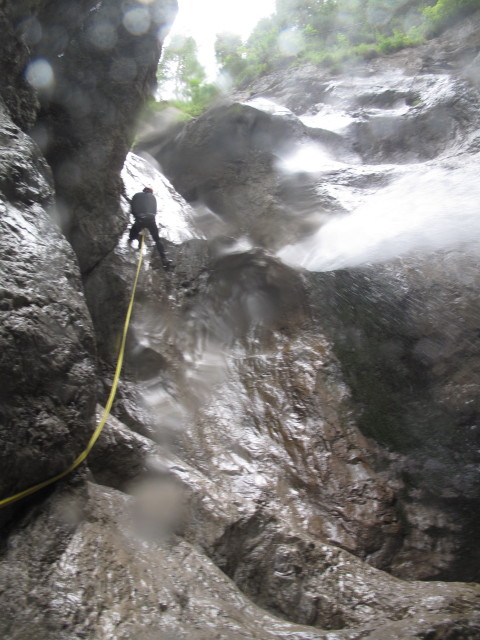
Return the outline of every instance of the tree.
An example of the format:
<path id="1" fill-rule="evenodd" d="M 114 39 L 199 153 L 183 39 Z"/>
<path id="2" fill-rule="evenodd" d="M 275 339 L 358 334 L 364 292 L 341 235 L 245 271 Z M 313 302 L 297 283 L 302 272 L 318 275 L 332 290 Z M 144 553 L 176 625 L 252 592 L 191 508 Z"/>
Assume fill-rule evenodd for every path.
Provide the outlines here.
<path id="1" fill-rule="evenodd" d="M 332 35 L 339 23 L 342 1 L 340 0 L 276 0 L 277 12 L 277 19 L 281 29 L 289 27 L 295 27 L 300 30 L 306 40 L 311 43 L 312 47 L 318 49 L 324 46 L 325 42 L 330 39 Z"/>
<path id="2" fill-rule="evenodd" d="M 338 3 L 334 0 L 276 0 L 276 11 L 279 22 L 282 23 L 282 27 L 290 27 L 294 26 L 302 29 L 309 25 L 314 26 L 321 19 L 323 15 L 331 11 Z"/>
<path id="3" fill-rule="evenodd" d="M 161 92 L 173 94 L 174 100 L 188 101 L 192 101 L 194 92 L 205 82 L 206 76 L 205 70 L 198 60 L 197 55 L 197 46 L 193 37 L 185 37 L 178 35 L 174 37 L 170 43 L 165 49 L 161 61 L 161 66 L 158 74 L 159 88 Z"/>
<path id="4" fill-rule="evenodd" d="M 167 104 L 172 104 L 189 116 L 196 116 L 209 107 L 218 96 L 220 92 L 217 86 L 206 82 L 206 72 L 197 57 L 197 46 L 195 40 L 191 37 L 176 35 L 164 50 L 157 76 L 159 86 L 158 90 L 162 100 L 162 108 Z"/>
<path id="5" fill-rule="evenodd" d="M 215 53 L 216 59 L 221 69 L 229 74 L 233 80 L 238 78 L 245 68 L 246 64 L 243 55 L 243 43 L 240 36 L 236 34 L 228 32 L 217 34 L 215 42 Z"/>
<path id="6" fill-rule="evenodd" d="M 272 68 L 276 59 L 279 54 L 277 43 L 278 36 L 280 31 L 278 22 L 275 16 L 262 18 L 255 27 L 247 41 L 249 55 L 256 64 L 267 69 Z"/>

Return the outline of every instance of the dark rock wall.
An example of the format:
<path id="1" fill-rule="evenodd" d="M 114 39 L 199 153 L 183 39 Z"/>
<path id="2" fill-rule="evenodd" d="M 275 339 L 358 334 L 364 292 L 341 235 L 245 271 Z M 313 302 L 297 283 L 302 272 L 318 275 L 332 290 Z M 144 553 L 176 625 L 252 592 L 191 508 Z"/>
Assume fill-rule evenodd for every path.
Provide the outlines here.
<path id="1" fill-rule="evenodd" d="M 221 216 L 233 237 L 244 235 L 252 238 L 257 246 L 274 248 L 282 245 L 286 238 L 291 238 L 298 234 L 298 217 L 291 213 L 284 183 L 275 175 L 274 168 L 276 157 L 294 147 L 306 133 L 306 127 L 287 109 L 258 105 L 254 102 L 226 103 L 214 107 L 196 120 L 188 124 L 175 135 L 169 134 L 146 142 L 138 141 L 137 150 L 145 149 L 160 160 L 163 172 L 172 180 L 176 189 L 190 202 L 200 202 Z M 307 221 L 304 226 L 307 231 L 311 226 Z"/>
<path id="2" fill-rule="evenodd" d="M 17 125 L 24 130 L 34 124 L 39 106 L 38 98 L 36 92 L 26 80 L 24 73 L 31 56 L 30 49 L 21 37 L 19 26 L 28 16 L 32 12 L 38 11 L 46 4 L 45 0 L 34 0 L 30 2 L 4 2 L 1 7 L 2 33 L 4 34 L 2 48 L 1 66 L 2 78 L 2 99 L 9 112 L 10 116 Z"/>
<path id="3" fill-rule="evenodd" d="M 32 135 L 40 144 L 53 171 L 56 189 L 58 214 L 61 225 L 78 256 L 82 272 L 89 271 L 107 253 L 112 250 L 127 222 L 120 208 L 119 194 L 122 190 L 119 175 L 134 135 L 136 119 L 147 98 L 151 96 L 156 80 L 156 69 L 161 50 L 161 44 L 175 15 L 177 4 L 175 0 L 147 3 L 107 1 L 86 3 L 79 0 L 61 4 L 49 2 L 36 18 L 40 25 L 45 25 L 43 37 L 32 48 L 33 55 L 46 59 L 50 63 L 54 77 L 54 85 L 41 91 L 41 110 Z"/>
<path id="4" fill-rule="evenodd" d="M 478 459 L 478 380 L 479 360 L 477 330 L 480 310 L 476 293 L 478 273 L 476 256 L 464 251 L 393 262 L 388 265 L 314 276 L 312 286 L 312 303 L 324 318 L 335 318 L 335 322 L 325 329 L 335 344 L 335 351 L 341 360 L 346 379 L 360 410 L 359 423 L 364 433 L 393 450 L 405 454 L 397 463 L 404 485 L 402 500 L 407 533 L 404 548 L 393 562 L 393 569 L 399 575 L 407 575 L 415 564 L 418 577 L 427 577 L 431 571 L 447 579 L 459 575 L 468 580 L 478 580 L 478 553 L 472 536 L 479 526 L 476 506 L 479 492 Z M 443 516 L 432 517 L 436 510 Z"/>
<path id="5" fill-rule="evenodd" d="M 119 206 L 122 188 L 119 174 L 133 135 L 135 119 L 152 88 L 162 40 L 177 8 L 175 2 L 150 3 L 143 13 L 143 28 L 124 27 L 125 16 L 138 5 L 113 2 L 43 2 L 4 3 L 0 10 L 2 25 L 1 88 L 2 296 L 2 468 L 2 492 L 4 497 L 64 470 L 82 450 L 92 432 L 96 393 L 95 370 L 96 347 L 91 320 L 84 299 L 79 267 L 89 268 L 112 249 L 127 221 Z M 122 65 L 130 65 L 128 74 Z M 61 234 L 65 231 L 71 244 Z"/>
<path id="6" fill-rule="evenodd" d="M 64 470 L 80 452 L 87 441 L 92 427 L 94 404 L 94 369 L 95 343 L 90 318 L 84 301 L 76 257 L 49 214 L 54 195 L 51 171 L 36 145 L 15 123 L 31 123 L 35 100 L 25 101 L 30 92 L 21 79 L 17 99 L 11 89 L 15 84 L 15 76 L 6 75 L 7 92 L 6 103 L 0 105 L 1 183 L 1 229 L 2 233 L 1 280 L 1 366 L 0 373 L 2 461 L 1 494 L 5 497 Z M 6 34 L 7 48 L 15 48 L 15 41 L 9 41 Z M 11 73 L 18 72 L 16 58 Z M 9 513 L 3 510 L 2 519 Z"/>

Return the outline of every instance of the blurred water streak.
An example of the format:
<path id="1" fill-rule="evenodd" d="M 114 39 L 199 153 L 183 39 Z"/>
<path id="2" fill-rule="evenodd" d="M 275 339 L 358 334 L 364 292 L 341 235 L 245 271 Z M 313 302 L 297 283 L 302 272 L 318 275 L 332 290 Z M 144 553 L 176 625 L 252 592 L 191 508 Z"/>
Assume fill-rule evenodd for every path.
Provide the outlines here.
<path id="1" fill-rule="evenodd" d="M 463 244 L 476 245 L 480 239 L 480 184 L 478 180 L 478 166 L 472 160 L 468 164 L 451 167 L 432 167 L 418 165 L 409 169 L 408 173 L 391 184 L 369 196 L 349 214 L 336 217 L 325 223 L 316 234 L 301 242 L 284 247 L 278 255 L 286 263 L 313 271 L 327 271 L 383 261 L 420 250 L 424 252 L 457 247 Z"/>

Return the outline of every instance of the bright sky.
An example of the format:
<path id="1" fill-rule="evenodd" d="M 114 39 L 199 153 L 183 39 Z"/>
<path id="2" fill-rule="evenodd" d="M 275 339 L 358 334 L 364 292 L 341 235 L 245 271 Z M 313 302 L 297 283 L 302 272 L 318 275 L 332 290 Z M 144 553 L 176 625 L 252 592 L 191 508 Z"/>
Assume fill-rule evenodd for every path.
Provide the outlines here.
<path id="1" fill-rule="evenodd" d="M 261 18 L 272 14 L 275 10 L 275 0 L 178 0 L 179 10 L 170 35 L 181 34 L 193 37 L 197 43 L 199 60 L 209 75 L 213 77 L 216 69 L 214 51 L 214 45 L 216 34 L 222 32 L 231 32 L 239 34 L 245 40 Z"/>

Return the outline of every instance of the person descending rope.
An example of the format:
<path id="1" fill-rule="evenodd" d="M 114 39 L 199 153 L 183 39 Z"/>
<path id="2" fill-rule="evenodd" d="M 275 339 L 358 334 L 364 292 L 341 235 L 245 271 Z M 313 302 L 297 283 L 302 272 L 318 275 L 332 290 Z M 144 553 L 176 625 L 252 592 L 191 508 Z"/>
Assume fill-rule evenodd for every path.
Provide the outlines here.
<path id="1" fill-rule="evenodd" d="M 160 239 L 155 217 L 157 210 L 157 203 L 151 187 L 145 187 L 142 192 L 135 193 L 131 200 L 131 212 L 135 220 L 130 230 L 128 242 L 130 246 L 134 240 L 139 241 L 140 232 L 144 229 L 148 229 L 154 241 L 161 258 L 164 269 L 168 270 L 172 268 L 173 264 L 166 256 L 164 248 Z"/>

